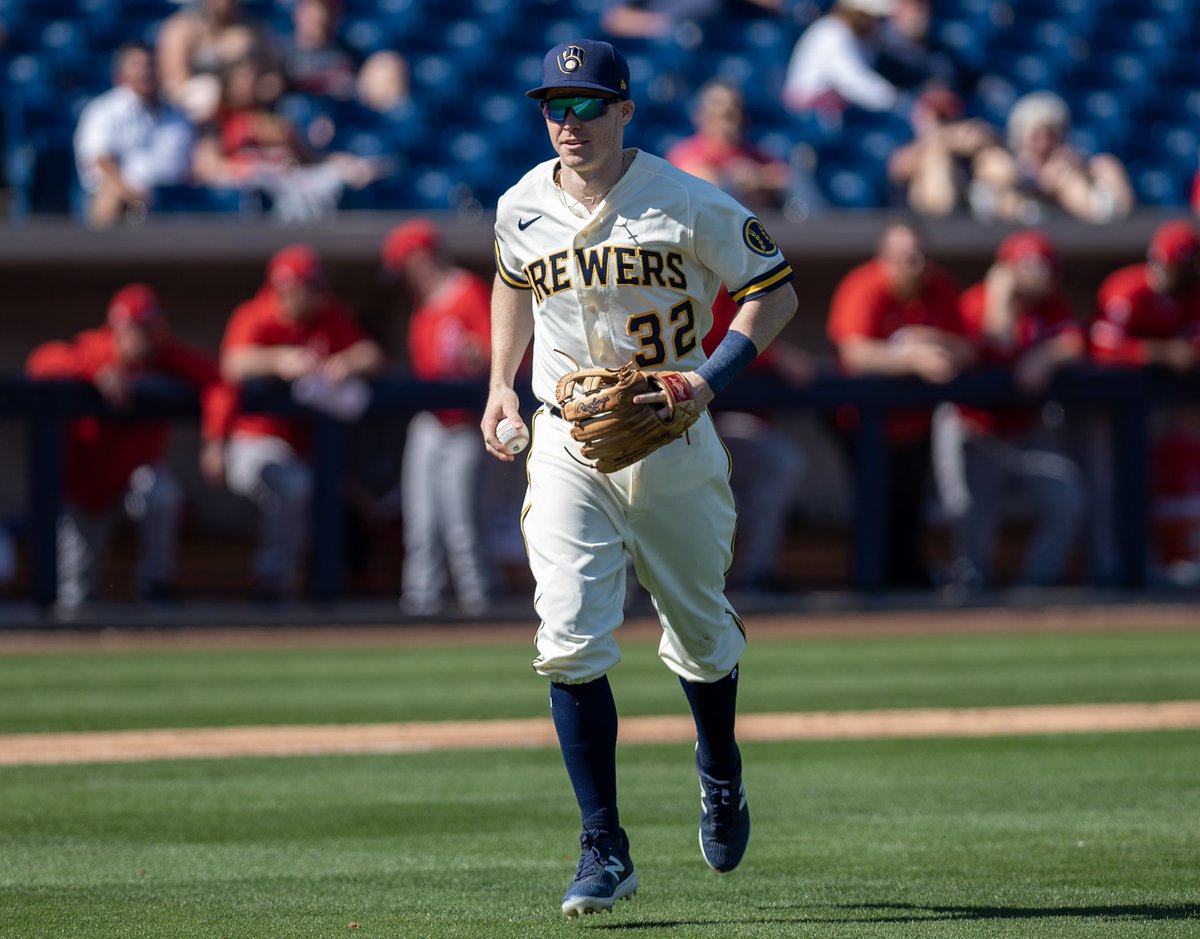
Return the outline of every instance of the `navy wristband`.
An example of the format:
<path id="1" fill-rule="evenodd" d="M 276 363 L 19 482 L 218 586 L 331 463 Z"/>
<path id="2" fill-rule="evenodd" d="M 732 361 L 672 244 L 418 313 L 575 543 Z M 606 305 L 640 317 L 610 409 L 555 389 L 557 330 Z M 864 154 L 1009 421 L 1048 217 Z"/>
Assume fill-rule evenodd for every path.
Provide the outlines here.
<path id="1" fill-rule="evenodd" d="M 709 359 L 695 371 L 705 380 L 714 394 L 719 394 L 757 357 L 758 351 L 753 342 L 742 333 L 730 330 L 720 342 Z"/>

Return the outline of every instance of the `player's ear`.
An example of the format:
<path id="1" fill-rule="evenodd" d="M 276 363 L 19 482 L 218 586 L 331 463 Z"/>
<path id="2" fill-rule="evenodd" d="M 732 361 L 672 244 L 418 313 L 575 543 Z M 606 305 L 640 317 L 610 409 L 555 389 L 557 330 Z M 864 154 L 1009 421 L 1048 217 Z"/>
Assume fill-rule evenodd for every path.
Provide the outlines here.
<path id="1" fill-rule="evenodd" d="M 620 102 L 621 122 L 622 126 L 628 125 L 633 115 L 635 108 L 635 103 L 631 100 L 625 100 Z"/>

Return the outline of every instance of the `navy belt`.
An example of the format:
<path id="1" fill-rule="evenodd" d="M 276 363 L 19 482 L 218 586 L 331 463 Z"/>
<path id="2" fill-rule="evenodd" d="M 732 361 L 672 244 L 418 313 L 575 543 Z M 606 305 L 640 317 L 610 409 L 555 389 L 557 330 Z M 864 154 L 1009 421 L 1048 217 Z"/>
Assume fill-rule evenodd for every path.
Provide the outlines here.
<path id="1" fill-rule="evenodd" d="M 546 412 L 555 417 L 563 419 L 562 413 L 559 407 L 543 403 L 543 407 L 545 408 Z"/>

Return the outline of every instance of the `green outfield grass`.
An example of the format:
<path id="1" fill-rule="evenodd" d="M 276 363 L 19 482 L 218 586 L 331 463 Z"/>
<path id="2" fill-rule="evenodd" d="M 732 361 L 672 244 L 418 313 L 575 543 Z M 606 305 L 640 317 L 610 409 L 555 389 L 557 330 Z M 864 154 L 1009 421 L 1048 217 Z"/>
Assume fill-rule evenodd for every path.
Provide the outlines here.
<path id="1" fill-rule="evenodd" d="M 0 733 L 45 731 L 256 724 L 400 721 L 546 716 L 546 683 L 532 672 L 530 643 L 474 645 L 464 642 L 437 647 L 116 653 L 0 656 Z M 1170 700 L 1200 698 L 1200 632 L 1018 634 L 803 640 L 753 639 L 743 660 L 741 703 L 745 711 L 835 710 L 902 707 L 944 707 Z M 676 682 L 660 663 L 653 643 L 624 642 L 625 660 L 611 673 L 623 715 L 681 713 L 686 707 Z"/>
<path id="2" fill-rule="evenodd" d="M 744 867 L 724 878 L 705 869 L 695 841 L 699 799 L 688 745 L 626 746 L 620 756 L 623 809 L 642 886 L 637 898 L 610 915 L 565 923 L 557 906 L 577 860 L 577 818 L 559 755 L 552 750 L 0 768 L 0 937 L 19 939 L 291 939 L 368 936 L 419 939 L 601 935 L 729 939 L 744 937 L 1200 937 L 1200 731 L 1019 738 L 747 744 L 744 748 L 755 833 Z M 447 647 L 9 656 L 0 659 L 0 730 L 5 732 L 272 723 L 418 720 L 546 715 L 545 683 L 530 672 L 527 644 Z M 742 697 L 745 710 L 772 711 L 1166 700 L 1200 697 L 1200 632 L 1111 633 L 754 641 L 744 660 Z M 630 643 L 613 679 L 623 714 L 684 713 L 683 695 L 646 642 Z"/>
<path id="3" fill-rule="evenodd" d="M 688 746 L 629 747 L 620 756 L 625 816 L 642 885 L 638 897 L 612 914 L 565 923 L 557 905 L 577 859 L 576 825 L 564 772 L 554 751 L 444 753 L 396 757 L 316 758 L 9 769 L 0 772 L 0 933 L 7 937 L 144 937 L 258 939 L 314 937 L 541 937 L 624 934 L 651 937 L 1179 937 L 1200 935 L 1200 887 L 1197 883 L 1200 733 L 1178 733 L 989 740 L 747 745 L 745 754 L 755 833 L 744 867 L 724 878 L 706 870 L 696 847 L 698 800 Z"/>

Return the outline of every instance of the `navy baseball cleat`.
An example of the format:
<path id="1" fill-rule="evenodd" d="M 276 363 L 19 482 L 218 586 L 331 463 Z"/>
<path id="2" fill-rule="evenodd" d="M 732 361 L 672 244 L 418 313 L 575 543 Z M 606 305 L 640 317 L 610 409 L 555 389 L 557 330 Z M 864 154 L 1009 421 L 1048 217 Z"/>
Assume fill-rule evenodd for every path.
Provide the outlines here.
<path id="1" fill-rule="evenodd" d="M 637 879 L 629 852 L 629 842 L 623 829 L 618 829 L 617 836 L 595 829 L 585 829 L 580 836 L 582 851 L 577 871 L 563 898 L 562 911 L 568 917 L 573 918 L 579 915 L 611 910 L 618 899 L 631 899 L 637 892 Z"/>
<path id="2" fill-rule="evenodd" d="M 704 859 L 711 868 L 720 873 L 728 873 L 736 868 L 744 856 L 750 835 L 751 825 L 740 765 L 728 780 L 718 780 L 706 774 L 701 768 L 697 758 L 697 771 L 700 779 L 702 812 L 699 830 L 699 842 Z"/>

